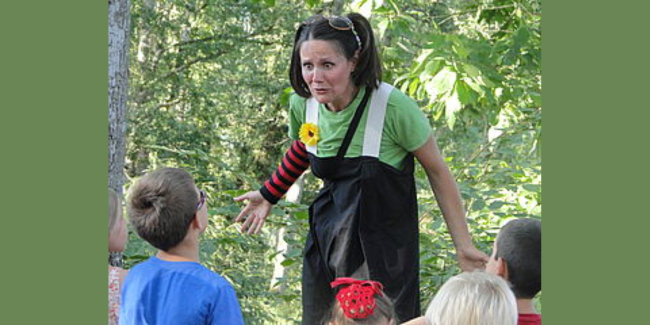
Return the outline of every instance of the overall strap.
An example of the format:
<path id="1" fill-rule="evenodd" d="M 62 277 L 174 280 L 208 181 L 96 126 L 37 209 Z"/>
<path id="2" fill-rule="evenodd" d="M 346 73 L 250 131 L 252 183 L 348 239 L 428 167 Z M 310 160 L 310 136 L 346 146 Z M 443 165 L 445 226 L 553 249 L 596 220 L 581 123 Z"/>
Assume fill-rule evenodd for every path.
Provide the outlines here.
<path id="1" fill-rule="evenodd" d="M 319 118 L 318 109 L 318 102 L 311 96 L 306 103 L 306 122 L 311 123 L 318 126 L 318 116 Z M 312 146 L 306 145 L 306 150 L 316 156 L 317 152 L 317 144 Z"/>
<path id="2" fill-rule="evenodd" d="M 359 122 L 364 111 L 371 93 L 373 89 L 367 88 L 365 94 L 356 111 L 345 136 L 337 154 L 337 159 L 342 159 L 347 151 L 348 148 L 359 124 Z"/>
<path id="3" fill-rule="evenodd" d="M 390 94 L 394 88 L 394 87 L 386 83 L 382 83 L 378 89 L 373 95 L 371 102 L 365 129 L 362 156 L 366 156 L 378 158 L 383 131 L 387 103 Z"/>

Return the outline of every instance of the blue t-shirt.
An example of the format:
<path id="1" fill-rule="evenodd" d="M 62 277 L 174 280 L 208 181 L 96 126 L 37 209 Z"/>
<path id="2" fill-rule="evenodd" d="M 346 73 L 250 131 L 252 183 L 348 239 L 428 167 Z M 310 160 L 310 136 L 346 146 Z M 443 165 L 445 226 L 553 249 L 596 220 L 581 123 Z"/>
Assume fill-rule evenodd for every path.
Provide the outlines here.
<path id="1" fill-rule="evenodd" d="M 196 262 L 172 262 L 161 260 L 153 256 L 148 260 L 137 265 L 130 270 L 124 282 L 121 297 L 119 323 L 128 325 L 135 324 L 146 324 L 151 325 L 172 324 L 176 325 L 187 324 L 244 324 L 239 304 L 234 289 L 230 283 L 219 275 Z"/>

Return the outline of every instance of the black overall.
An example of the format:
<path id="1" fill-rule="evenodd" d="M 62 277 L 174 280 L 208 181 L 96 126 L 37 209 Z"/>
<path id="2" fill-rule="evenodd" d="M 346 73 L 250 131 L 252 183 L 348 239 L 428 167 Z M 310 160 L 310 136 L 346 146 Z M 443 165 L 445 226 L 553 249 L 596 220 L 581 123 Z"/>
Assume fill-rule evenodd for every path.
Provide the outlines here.
<path id="1" fill-rule="evenodd" d="M 324 181 L 324 185 L 309 210 L 310 232 L 306 241 L 303 271 L 303 325 L 316 325 L 321 323 L 333 304 L 335 294 L 329 283 L 338 277 L 353 277 L 358 279 L 379 281 L 384 285 L 385 293 L 394 301 L 399 320 L 409 320 L 420 315 L 419 288 L 419 240 L 416 193 L 413 175 L 414 162 L 411 153 L 406 157 L 403 170 L 399 170 L 373 157 L 344 158 L 372 91 L 368 90 L 354 116 L 337 156 L 326 158 L 319 158 L 309 153 L 312 173 Z"/>

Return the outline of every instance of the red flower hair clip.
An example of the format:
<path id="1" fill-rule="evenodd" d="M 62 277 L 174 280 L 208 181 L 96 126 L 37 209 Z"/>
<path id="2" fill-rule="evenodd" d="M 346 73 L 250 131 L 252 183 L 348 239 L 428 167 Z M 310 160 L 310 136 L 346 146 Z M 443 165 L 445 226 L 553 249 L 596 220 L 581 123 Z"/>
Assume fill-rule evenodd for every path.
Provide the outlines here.
<path id="1" fill-rule="evenodd" d="M 374 294 L 383 295 L 383 286 L 381 283 L 374 281 L 363 281 L 352 278 L 337 278 L 335 281 L 331 282 L 331 287 L 335 288 L 339 286 L 343 286 L 337 294 L 336 298 L 340 304 L 346 317 L 353 319 L 365 319 L 373 314 L 376 306 Z"/>

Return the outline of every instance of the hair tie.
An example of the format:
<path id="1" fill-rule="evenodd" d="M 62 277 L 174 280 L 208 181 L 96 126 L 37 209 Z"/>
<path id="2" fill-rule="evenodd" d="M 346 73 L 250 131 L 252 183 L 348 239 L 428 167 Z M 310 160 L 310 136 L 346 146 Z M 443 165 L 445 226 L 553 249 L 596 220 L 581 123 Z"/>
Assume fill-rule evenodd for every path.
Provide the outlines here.
<path id="1" fill-rule="evenodd" d="M 336 294 L 336 298 L 340 304 L 346 317 L 353 319 L 365 319 L 373 314 L 376 306 L 374 294 L 383 295 L 383 286 L 381 283 L 374 281 L 363 281 L 352 278 L 337 278 L 335 281 L 331 282 L 331 287 L 335 288 L 339 286 L 345 286 Z"/>

